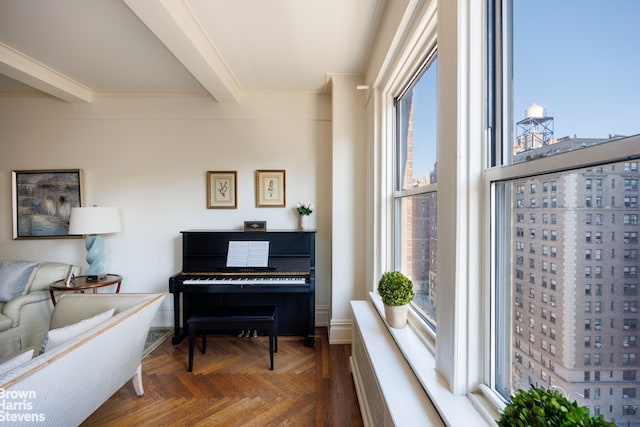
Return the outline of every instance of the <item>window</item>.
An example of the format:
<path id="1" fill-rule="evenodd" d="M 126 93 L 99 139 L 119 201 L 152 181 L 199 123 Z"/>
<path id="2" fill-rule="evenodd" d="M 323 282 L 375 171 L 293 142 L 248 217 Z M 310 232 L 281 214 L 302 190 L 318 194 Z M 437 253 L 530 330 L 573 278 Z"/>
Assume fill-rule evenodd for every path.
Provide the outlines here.
<path id="1" fill-rule="evenodd" d="M 623 328 L 625 331 L 632 330 L 636 330 L 637 328 L 637 319 L 633 318 L 624 318 L 623 321 Z"/>
<path id="2" fill-rule="evenodd" d="M 612 410 L 604 415 L 622 424 L 636 421 L 623 406 L 622 391 L 636 376 L 637 358 L 631 346 L 638 326 L 634 310 L 638 308 L 637 273 L 638 220 L 638 159 L 640 155 L 640 126 L 634 118 L 640 116 L 640 106 L 629 103 L 628 90 L 640 96 L 640 85 L 631 71 L 640 60 L 640 52 L 628 52 L 628 37 L 640 44 L 640 30 L 628 16 L 640 13 L 640 4 L 619 1 L 609 2 L 605 8 L 592 1 L 581 2 L 579 14 L 569 3 L 552 1 L 497 0 L 493 4 L 490 28 L 496 28 L 495 46 L 489 47 L 488 67 L 495 91 L 489 90 L 489 165 L 485 175 L 491 191 L 491 230 L 508 223 L 514 230 L 516 214 L 526 216 L 543 210 L 543 228 L 536 246 L 529 248 L 530 257 L 538 260 L 528 273 L 554 277 L 554 286 L 546 304 L 547 296 L 533 304 L 550 308 L 549 321 L 561 336 L 549 360 L 555 367 L 548 380 L 582 403 L 590 395 Z M 531 384 L 543 386 L 521 368 L 530 366 L 536 371 L 544 366 L 540 354 L 521 353 L 522 365 L 511 364 L 515 350 L 511 338 L 502 338 L 510 332 L 515 270 L 512 261 L 518 246 L 512 232 L 493 234 L 492 260 L 497 319 L 494 334 L 495 365 L 492 388 L 505 399 Z M 600 93 L 628 114 L 622 119 L 615 114 L 598 116 L 598 123 L 593 123 L 587 111 L 589 104 L 585 94 Z M 608 382 L 614 393 L 601 393 L 586 366 L 602 366 L 616 373 Z M 527 203 L 526 187 L 541 189 L 540 204 Z M 536 329 L 530 329 L 529 342 L 549 337 Z M 619 53 L 614 56 L 594 54 L 603 46 Z M 584 327 L 582 334 L 564 334 L 582 323 Z M 620 351 L 620 341 L 624 332 L 626 338 L 627 352 Z M 517 202 L 519 185 L 525 188 L 521 206 Z M 537 227 L 529 229 L 530 245 L 534 244 Z M 607 291 L 611 283 L 620 283 L 613 292 L 603 292 L 603 282 Z M 546 250 L 548 242 L 556 249 Z M 610 27 L 604 22 L 617 22 Z"/>
<path id="3" fill-rule="evenodd" d="M 623 347 L 625 348 L 636 347 L 637 345 L 637 336 L 624 336 L 623 339 Z"/>
<path id="4" fill-rule="evenodd" d="M 594 259 L 597 261 L 601 261 L 602 259 L 602 249 L 596 249 L 595 251 L 595 255 Z"/>
<path id="5" fill-rule="evenodd" d="M 637 354 L 635 353 L 623 353 L 622 358 L 622 364 L 625 365 L 634 365 L 636 364 L 636 360 Z"/>
<path id="6" fill-rule="evenodd" d="M 591 300 L 615 297 L 621 309 L 612 314 L 605 299 L 601 316 L 602 331 L 596 331 L 593 317 L 591 335 L 602 334 L 602 358 L 603 386 L 614 391 L 602 394 L 599 402 L 606 416 L 624 422 L 621 386 L 635 387 L 637 365 L 622 366 L 622 336 L 637 336 L 637 330 L 623 331 L 622 300 L 637 298 L 637 278 L 622 279 L 623 267 L 638 264 L 622 258 L 623 249 L 638 249 L 636 228 L 623 222 L 624 214 L 636 214 L 633 190 L 625 190 L 624 179 L 638 179 L 638 138 L 624 138 L 637 133 L 638 107 L 624 101 L 637 99 L 637 76 L 611 76 L 612 72 L 638 69 L 626 62 L 639 54 L 628 46 L 638 46 L 635 3 L 600 2 L 596 21 L 584 22 L 592 5 L 585 1 L 577 14 L 563 2 L 510 0 L 465 2 L 407 2 L 420 11 L 438 7 L 438 24 L 406 15 L 407 28 L 397 34 L 398 48 L 379 56 L 387 68 L 371 70 L 371 83 L 383 93 L 378 106 L 378 92 L 372 89 L 366 99 L 370 135 L 384 134 L 372 152 L 375 174 L 370 185 L 382 191 L 372 195 L 374 234 L 371 243 L 384 245 L 367 256 L 374 268 L 394 268 L 430 272 L 427 288 L 421 286 L 419 292 L 434 303 L 432 317 L 424 316 L 439 335 L 431 356 L 455 397 L 472 394 L 482 384 L 482 391 L 508 398 L 519 382 L 558 384 L 575 397 L 599 379 L 600 371 L 585 371 L 580 353 L 582 305 L 585 266 L 602 267 L 603 279 L 592 278 Z M 441 72 L 437 79 L 439 93 L 430 92 L 438 107 L 438 170 L 431 154 L 418 155 L 420 126 L 435 130 L 435 111 L 429 116 L 416 113 L 423 99 L 417 95 L 430 67 L 437 63 Z M 423 207 L 436 206 L 447 215 L 437 218 L 440 246 L 434 231 L 417 246 L 426 254 L 433 248 L 434 257 L 427 262 L 414 258 L 413 229 L 427 228 L 411 211 L 424 201 Z M 541 290 L 532 301 L 528 296 L 530 272 L 535 274 L 548 293 L 549 304 L 541 303 Z M 438 28 L 422 38 L 411 31 L 428 25 Z M 609 335 L 616 336 L 616 359 L 610 363 Z M 481 46 L 483 29 L 489 28 L 492 47 Z M 624 37 L 602 24 L 610 22 L 625 30 Z M 537 271 L 545 255 L 549 262 L 547 274 Z M 604 249 L 602 262 L 594 260 L 596 245 Z M 571 86 L 580 88 L 576 97 L 561 92 Z M 596 282 L 604 283 L 605 295 L 594 294 Z M 436 325 L 435 314 L 454 321 Z M 610 86 L 615 83 L 624 86 L 624 97 Z M 485 3 L 491 7 L 487 16 L 478 17 Z M 583 259 L 588 244 L 592 250 L 592 260 Z M 442 50 L 434 57 L 436 33 Z M 549 350 L 541 357 L 542 335 Z M 524 46 L 520 35 L 526 35 L 533 45 Z M 591 197 L 592 208 L 584 208 L 585 197 Z M 585 194 L 586 178 L 591 180 L 590 194 Z M 609 121 L 608 112 L 616 112 L 617 122 Z M 614 223 L 616 241 L 609 241 Z M 542 243 L 548 245 L 548 255 L 542 254 Z M 426 58 L 425 66 L 417 73 L 415 69 Z M 521 229 L 520 236 L 511 226 L 517 223 Z M 591 345 L 592 363 L 598 350 Z M 607 258 L 617 248 L 618 259 Z M 600 72 L 596 77 L 586 77 L 593 70 Z M 491 56 L 485 61 L 481 56 L 486 50 Z M 530 229 L 535 228 L 535 240 L 530 239 Z M 526 258 L 536 260 L 531 270 Z M 414 164 L 419 161 L 427 164 L 424 169 Z M 529 317 L 537 328 L 529 330 Z M 615 282 L 615 294 L 608 289 Z M 620 54 L 618 46 L 628 47 Z M 560 150 L 571 146 L 571 153 Z M 486 160 L 486 171 L 479 165 Z"/>
<path id="7" fill-rule="evenodd" d="M 413 281 L 415 295 L 412 306 L 432 328 L 436 330 L 436 306 L 438 285 L 436 266 L 437 242 L 437 219 L 436 215 L 437 201 L 436 187 L 437 183 L 436 155 L 437 119 L 436 112 L 437 90 L 437 57 L 430 58 L 395 100 L 395 110 L 397 127 L 396 132 L 394 188 L 394 211 L 395 269 L 401 271 Z"/>

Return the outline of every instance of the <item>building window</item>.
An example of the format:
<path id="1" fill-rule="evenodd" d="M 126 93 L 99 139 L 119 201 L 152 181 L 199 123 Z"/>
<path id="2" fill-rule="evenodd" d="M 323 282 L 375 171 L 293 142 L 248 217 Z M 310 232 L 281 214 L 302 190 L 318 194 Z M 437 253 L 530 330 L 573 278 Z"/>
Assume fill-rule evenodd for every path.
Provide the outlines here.
<path id="1" fill-rule="evenodd" d="M 625 331 L 632 330 L 636 330 L 637 328 L 637 323 L 639 321 L 635 318 L 624 318 L 623 321 L 623 328 Z"/>
<path id="2" fill-rule="evenodd" d="M 622 364 L 625 365 L 635 365 L 636 363 L 637 358 L 637 354 L 635 353 L 623 353 L 622 356 Z"/>
<path id="3" fill-rule="evenodd" d="M 596 249 L 594 259 L 597 261 L 601 261 L 602 259 L 602 249 Z"/>
<path id="4" fill-rule="evenodd" d="M 602 328 L 602 324 L 601 319 L 595 319 L 594 322 L 594 329 L 597 330 L 601 330 Z"/>

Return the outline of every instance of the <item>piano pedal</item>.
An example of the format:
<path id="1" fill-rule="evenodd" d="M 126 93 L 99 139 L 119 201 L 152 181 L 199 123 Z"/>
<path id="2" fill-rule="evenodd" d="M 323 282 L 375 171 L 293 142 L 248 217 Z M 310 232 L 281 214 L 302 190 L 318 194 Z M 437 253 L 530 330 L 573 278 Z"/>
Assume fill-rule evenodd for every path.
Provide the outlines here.
<path id="1" fill-rule="evenodd" d="M 239 338 L 240 336 L 240 338 L 245 336 L 245 332 L 243 329 L 238 336 Z M 247 332 L 247 336 L 249 336 L 249 332 Z"/>
<path id="2" fill-rule="evenodd" d="M 257 330 L 254 330 L 253 333 L 254 334 L 251 336 L 256 337 L 258 336 Z"/>

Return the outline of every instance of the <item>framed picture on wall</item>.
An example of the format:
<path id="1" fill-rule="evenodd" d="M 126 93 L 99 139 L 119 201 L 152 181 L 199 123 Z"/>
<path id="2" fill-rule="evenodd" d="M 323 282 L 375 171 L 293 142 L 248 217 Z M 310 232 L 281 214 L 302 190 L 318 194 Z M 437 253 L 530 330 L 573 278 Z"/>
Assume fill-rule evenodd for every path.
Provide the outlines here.
<path id="1" fill-rule="evenodd" d="M 285 207 L 286 200 L 285 197 L 285 170 L 256 170 L 256 207 Z"/>
<path id="2" fill-rule="evenodd" d="M 13 239 L 69 238 L 81 238 L 82 236 L 68 234 L 71 208 L 82 206 L 82 172 L 79 168 L 70 170 L 28 170 L 12 171 Z"/>
<path id="3" fill-rule="evenodd" d="M 237 209 L 237 175 L 236 171 L 207 171 L 207 209 Z"/>

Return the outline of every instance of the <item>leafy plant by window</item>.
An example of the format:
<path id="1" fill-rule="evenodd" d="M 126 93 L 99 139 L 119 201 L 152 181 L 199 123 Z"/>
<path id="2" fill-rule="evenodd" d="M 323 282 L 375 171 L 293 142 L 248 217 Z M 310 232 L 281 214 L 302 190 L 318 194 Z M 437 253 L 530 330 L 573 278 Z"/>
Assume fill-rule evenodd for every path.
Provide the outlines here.
<path id="1" fill-rule="evenodd" d="M 378 284 L 378 292 L 382 299 L 383 303 L 389 306 L 399 306 L 408 304 L 414 297 L 412 281 L 402 273 L 397 271 L 393 271 L 389 272 L 385 272 L 381 277 Z"/>
<path id="2" fill-rule="evenodd" d="M 519 390 L 506 407 L 497 422 L 499 427 L 542 427 L 546 426 L 561 427 L 577 426 L 588 427 L 615 427 L 615 423 L 606 421 L 603 415 L 595 417 L 590 415 L 587 407 L 578 405 L 576 401 L 571 402 L 556 390 L 548 390 L 541 388 L 532 387 L 527 391 Z"/>

